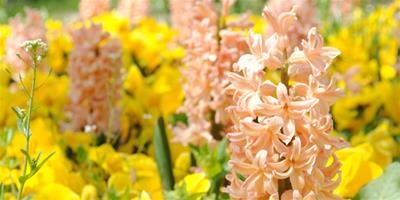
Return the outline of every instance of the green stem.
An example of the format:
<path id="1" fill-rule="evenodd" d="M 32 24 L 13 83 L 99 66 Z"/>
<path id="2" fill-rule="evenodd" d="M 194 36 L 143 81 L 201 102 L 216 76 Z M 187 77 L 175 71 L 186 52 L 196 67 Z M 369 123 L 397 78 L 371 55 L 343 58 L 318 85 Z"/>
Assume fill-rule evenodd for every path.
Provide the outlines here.
<path id="1" fill-rule="evenodd" d="M 155 157 L 161 179 L 162 186 L 163 190 L 173 190 L 175 183 L 174 177 L 173 174 L 171 156 L 169 147 L 168 140 L 166 133 L 163 117 L 159 117 L 157 121 L 154 132 L 154 139 Z"/>
<path id="2" fill-rule="evenodd" d="M 37 58 L 36 51 L 33 55 L 33 62 L 34 66 L 33 71 L 33 77 L 31 89 L 31 93 L 29 97 L 29 101 L 27 119 L 26 125 L 25 129 L 26 131 L 25 135 L 26 141 L 25 151 L 29 153 L 29 142 L 31 135 L 30 126 L 31 116 L 33 105 L 33 99 L 35 91 L 36 83 L 37 63 Z M 24 161 L 22 173 L 22 177 L 26 177 L 27 169 L 28 159 L 27 155 L 24 155 Z M 18 193 L 17 200 L 20 200 L 22 197 L 22 193 L 24 188 L 25 182 L 26 181 L 21 181 L 21 185 L 19 191 L 18 189 Z"/>
<path id="3" fill-rule="evenodd" d="M 287 56 L 288 58 L 287 54 L 287 50 L 285 50 L 284 55 L 284 61 L 285 63 L 282 69 L 281 70 L 281 82 L 285 85 L 288 90 L 289 88 L 289 80 L 288 69 Z"/>
<path id="4" fill-rule="evenodd" d="M 286 64 L 285 65 L 283 69 L 282 67 L 281 74 L 281 81 L 288 89 L 288 84 L 289 80 L 288 71 Z"/>

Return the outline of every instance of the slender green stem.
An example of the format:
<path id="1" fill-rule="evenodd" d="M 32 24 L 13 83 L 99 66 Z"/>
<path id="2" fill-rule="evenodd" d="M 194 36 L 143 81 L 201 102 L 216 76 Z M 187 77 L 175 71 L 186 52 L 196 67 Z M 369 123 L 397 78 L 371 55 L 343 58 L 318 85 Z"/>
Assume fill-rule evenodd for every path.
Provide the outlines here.
<path id="1" fill-rule="evenodd" d="M 285 55 L 284 60 L 285 63 L 282 69 L 281 70 L 281 82 L 285 85 L 288 90 L 289 88 L 289 77 L 288 72 L 287 55 L 287 50 L 285 50 L 284 57 Z"/>
<path id="2" fill-rule="evenodd" d="M 36 52 L 34 52 L 33 57 L 33 62 L 34 66 L 33 71 L 33 78 L 32 82 L 31 91 L 29 98 L 29 102 L 28 109 L 26 125 L 25 129 L 26 133 L 25 134 L 26 142 L 25 151 L 29 153 L 29 142 L 31 135 L 30 126 L 31 116 L 33 105 L 33 99 L 35 91 L 36 83 L 37 62 L 37 57 Z M 28 159 L 27 155 L 24 155 L 24 161 L 22 173 L 22 177 L 26 176 L 27 171 Z M 18 192 L 17 200 L 20 200 L 22 197 L 22 193 L 24 188 L 25 182 L 26 181 L 22 181 L 19 189 Z"/>
<path id="3" fill-rule="evenodd" d="M 288 85 L 289 79 L 287 66 L 285 64 L 284 68 L 281 69 L 281 81 L 288 89 Z"/>

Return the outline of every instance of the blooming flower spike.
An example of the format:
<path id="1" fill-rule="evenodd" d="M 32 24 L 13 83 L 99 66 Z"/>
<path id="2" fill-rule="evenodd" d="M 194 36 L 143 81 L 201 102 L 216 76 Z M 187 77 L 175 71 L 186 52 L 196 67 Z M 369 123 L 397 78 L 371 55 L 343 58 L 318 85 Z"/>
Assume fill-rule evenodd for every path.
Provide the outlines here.
<path id="1" fill-rule="evenodd" d="M 323 46 L 323 38 L 317 32 L 315 27 L 309 30 L 307 39 L 303 41 L 301 47 L 295 46 L 289 42 L 290 33 L 289 28 L 295 19 L 295 8 L 276 17 L 269 8 L 264 8 L 264 14 L 273 27 L 275 32 L 267 40 L 267 44 L 263 43 L 260 35 L 254 35 L 251 31 L 248 42 L 251 53 L 242 56 L 236 64 L 235 72 L 228 73 L 229 84 L 225 90 L 232 95 L 234 103 L 228 109 L 231 113 L 233 125 L 227 135 L 230 141 L 231 157 L 229 163 L 232 169 L 227 178 L 231 184 L 225 189 L 232 199 L 341 199 L 332 193 L 340 181 L 340 164 L 334 153 L 336 149 L 341 148 L 346 145 L 341 139 L 333 137 L 330 133 L 332 129 L 332 120 L 329 114 L 330 107 L 341 93 L 335 86 L 334 81 L 329 81 L 326 76 L 327 69 L 332 61 L 340 52 L 336 49 Z M 265 78 L 264 74 L 276 69 L 280 70 L 282 79 L 280 83 L 275 84 Z"/>

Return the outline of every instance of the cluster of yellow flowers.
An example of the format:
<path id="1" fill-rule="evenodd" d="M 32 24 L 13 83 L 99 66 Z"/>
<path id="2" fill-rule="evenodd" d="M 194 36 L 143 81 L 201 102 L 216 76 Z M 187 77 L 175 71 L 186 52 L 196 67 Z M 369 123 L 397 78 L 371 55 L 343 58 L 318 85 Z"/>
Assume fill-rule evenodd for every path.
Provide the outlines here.
<path id="1" fill-rule="evenodd" d="M 99 196 L 109 196 L 148 199 L 163 199 L 159 174 L 152 153 L 151 142 L 154 124 L 158 116 L 168 116 L 176 111 L 184 97 L 181 89 L 179 65 L 184 54 L 183 49 L 174 42 L 177 32 L 167 25 L 150 18 L 143 19 L 134 27 L 129 20 L 113 11 L 95 17 L 88 21 L 74 23 L 68 26 L 57 20 L 49 19 L 45 22 L 47 30 L 46 39 L 49 46 L 45 64 L 51 71 L 45 70 L 38 71 L 36 78 L 39 86 L 36 91 L 33 118 L 31 128 L 34 135 L 31 142 L 30 154 L 37 155 L 40 151 L 44 154 L 56 153 L 25 186 L 24 195 L 33 195 L 33 199 L 95 199 Z M 64 111 L 69 102 L 69 87 L 70 81 L 67 75 L 68 57 L 73 45 L 69 31 L 91 22 L 102 25 L 103 30 L 122 41 L 123 64 L 125 73 L 123 84 L 122 112 L 123 129 L 117 147 L 105 144 L 99 146 L 95 134 L 64 130 Z M 17 106 L 24 106 L 26 99 L 25 91 L 12 78 L 12 67 L 3 60 L 6 50 L 6 41 L 11 31 L 9 25 L 0 25 L 0 90 L 1 94 L 0 107 L 0 127 L 2 136 L 8 133 L 9 128 L 16 127 L 17 119 L 11 108 Z M 23 133 L 11 133 L 9 143 L 0 145 L 0 183 L 6 185 L 19 187 L 18 176 L 21 170 L 18 166 L 23 162 L 23 155 L 20 151 L 24 145 Z M 172 145 L 173 157 L 176 161 L 174 169 L 177 180 L 181 180 L 188 174 L 190 165 L 190 156 L 187 150 L 179 145 Z M 23 79 L 24 87 L 29 87 L 34 74 L 28 72 Z M 12 192 L 5 194 L 6 199 L 13 199 Z M 186 177 L 192 179 L 207 181 L 204 177 L 196 178 Z M 198 188 L 194 184 L 191 188 Z"/>
<path id="2" fill-rule="evenodd" d="M 337 101 L 333 108 L 333 115 L 335 122 L 335 128 L 338 134 L 348 139 L 351 147 L 337 152 L 339 158 L 342 162 L 342 183 L 336 191 L 339 195 L 350 198 L 355 196 L 362 186 L 381 175 L 384 169 L 395 160 L 399 160 L 400 150 L 400 125 L 399 120 L 400 102 L 396 95 L 400 92 L 399 47 L 400 41 L 397 34 L 400 26 L 399 12 L 400 8 L 400 2 L 396 1 L 386 6 L 378 6 L 373 12 L 369 13 L 358 8 L 353 11 L 352 20 L 349 24 L 340 28 L 334 33 L 327 36 L 329 45 L 338 48 L 342 53 L 333 64 L 332 74 L 339 79 L 338 85 L 346 90 L 345 96 Z"/>
<path id="3" fill-rule="evenodd" d="M 33 134 L 29 151 L 31 155 L 56 153 L 26 184 L 22 194 L 36 200 L 45 199 L 126 199 L 157 200 L 180 194 L 165 193 L 155 158 L 153 136 L 157 118 L 164 117 L 172 124 L 178 120 L 185 121 L 185 117 L 175 114 L 184 100 L 181 71 L 185 52 L 178 39 L 178 32 L 165 23 L 159 22 L 152 18 L 143 18 L 134 23 L 127 17 L 123 17 L 115 11 L 109 11 L 88 20 L 76 22 L 67 25 L 59 20 L 48 19 L 44 22 L 46 29 L 45 39 L 48 46 L 47 56 L 41 69 L 36 76 L 38 85 L 35 97 L 31 128 Z M 398 0 L 388 5 L 376 7 L 371 13 L 358 7 L 352 12 L 350 22 L 325 35 L 328 46 L 335 47 L 342 53 L 332 64 L 329 75 L 337 79 L 338 86 L 344 89 L 345 94 L 333 107 L 334 133 L 348 141 L 351 146 L 335 152 L 342 165 L 341 183 L 334 193 L 344 198 L 354 198 L 365 185 L 383 174 L 387 166 L 400 159 L 400 102 L 397 95 L 400 94 L 400 64 L 399 59 L 400 33 L 400 1 Z M 122 49 L 122 94 L 120 104 L 121 131 L 114 142 L 106 142 L 102 135 L 95 134 L 90 131 L 73 132 L 67 129 L 68 118 L 65 114 L 66 107 L 70 102 L 70 78 L 67 72 L 69 56 L 74 47 L 70 32 L 91 23 L 101 24 L 103 30 L 121 41 Z M 21 82 L 15 79 L 15 75 L 11 65 L 5 61 L 7 39 L 12 34 L 11 25 L 0 25 L 0 198 L 4 189 L 4 199 L 16 199 L 13 191 L 20 186 L 19 177 L 24 156 L 21 152 L 24 146 L 24 135 L 16 130 L 17 118 L 11 107 L 24 106 L 27 98 L 25 88 L 29 88 L 34 75 L 28 71 Z M 193 152 L 193 147 L 185 147 L 179 144 L 169 143 L 173 172 L 176 183 L 176 191 L 184 189 L 184 195 L 191 194 L 191 199 L 200 199 L 212 190 L 217 191 L 208 176 L 217 164 L 204 163 L 215 158 L 198 152 Z M 270 26 L 258 17 L 250 16 L 255 32 L 261 32 Z M 279 79 L 275 73 L 265 74 L 272 80 Z M 173 137 L 169 126 L 166 131 L 168 140 Z M 225 163 L 217 168 L 225 170 Z M 198 156 L 208 157 L 202 160 Z M 228 18 L 238 18 L 232 15 Z"/>

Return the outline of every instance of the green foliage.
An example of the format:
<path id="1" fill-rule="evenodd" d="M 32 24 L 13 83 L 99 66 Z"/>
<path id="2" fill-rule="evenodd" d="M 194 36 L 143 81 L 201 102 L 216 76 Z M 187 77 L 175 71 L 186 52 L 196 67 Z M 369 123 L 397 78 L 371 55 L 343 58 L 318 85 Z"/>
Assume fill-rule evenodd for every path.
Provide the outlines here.
<path id="1" fill-rule="evenodd" d="M 56 153 L 54 152 L 53 152 L 50 154 L 40 162 L 41 153 L 39 153 L 36 159 L 32 159 L 29 154 L 28 152 L 27 152 L 23 149 L 21 149 L 21 152 L 26 156 L 30 167 L 30 171 L 28 174 L 20 176 L 19 179 L 19 181 L 21 184 L 26 182 L 27 180 L 35 175 L 45 163 L 47 161 Z"/>
<path id="2" fill-rule="evenodd" d="M 4 200 L 5 198 L 4 199 L 5 188 L 3 184 L 0 184 L 0 200 Z"/>
<path id="3" fill-rule="evenodd" d="M 129 200 L 129 195 L 130 193 L 128 188 L 123 194 L 118 194 L 118 191 L 113 187 L 112 187 L 107 190 L 107 199 L 110 200 Z"/>
<path id="4" fill-rule="evenodd" d="M 12 110 L 16 113 L 17 119 L 17 126 L 19 131 L 25 134 L 25 136 L 29 138 L 31 135 L 31 131 L 29 130 L 28 117 L 27 113 L 22 109 L 18 107 L 13 107 Z"/>
<path id="5" fill-rule="evenodd" d="M 155 126 L 154 135 L 154 139 L 155 157 L 158 168 L 160 175 L 163 189 L 166 190 L 172 190 L 174 186 L 175 182 L 172 169 L 172 164 L 169 146 L 167 137 L 165 129 L 164 121 L 162 117 L 161 117 L 157 120 L 157 124 Z"/>
<path id="6" fill-rule="evenodd" d="M 76 157 L 78 162 L 81 163 L 88 163 L 89 161 L 89 157 L 88 153 L 84 148 L 82 145 L 78 145 L 77 149 L 76 150 Z"/>
<path id="7" fill-rule="evenodd" d="M 200 167 L 205 171 L 207 175 L 211 180 L 211 185 L 209 193 L 219 195 L 219 190 L 224 178 L 229 171 L 228 163 L 229 157 L 226 151 L 228 143 L 227 138 L 223 138 L 214 149 L 210 149 L 210 147 L 206 144 L 200 147 L 195 146 L 190 144 L 191 151 Z"/>
<path id="8" fill-rule="evenodd" d="M 169 116 L 169 124 L 172 124 L 172 126 L 176 126 L 178 122 L 184 123 L 184 124 L 188 125 L 188 118 L 186 114 L 184 113 L 175 113 L 177 114 L 172 114 L 170 118 Z"/>
<path id="9" fill-rule="evenodd" d="M 367 184 L 366 186 L 362 188 L 358 195 L 355 199 L 364 200 L 395 200 L 399 199 L 400 195 L 400 162 L 394 162 L 388 166 L 383 174 L 378 178 Z"/>

